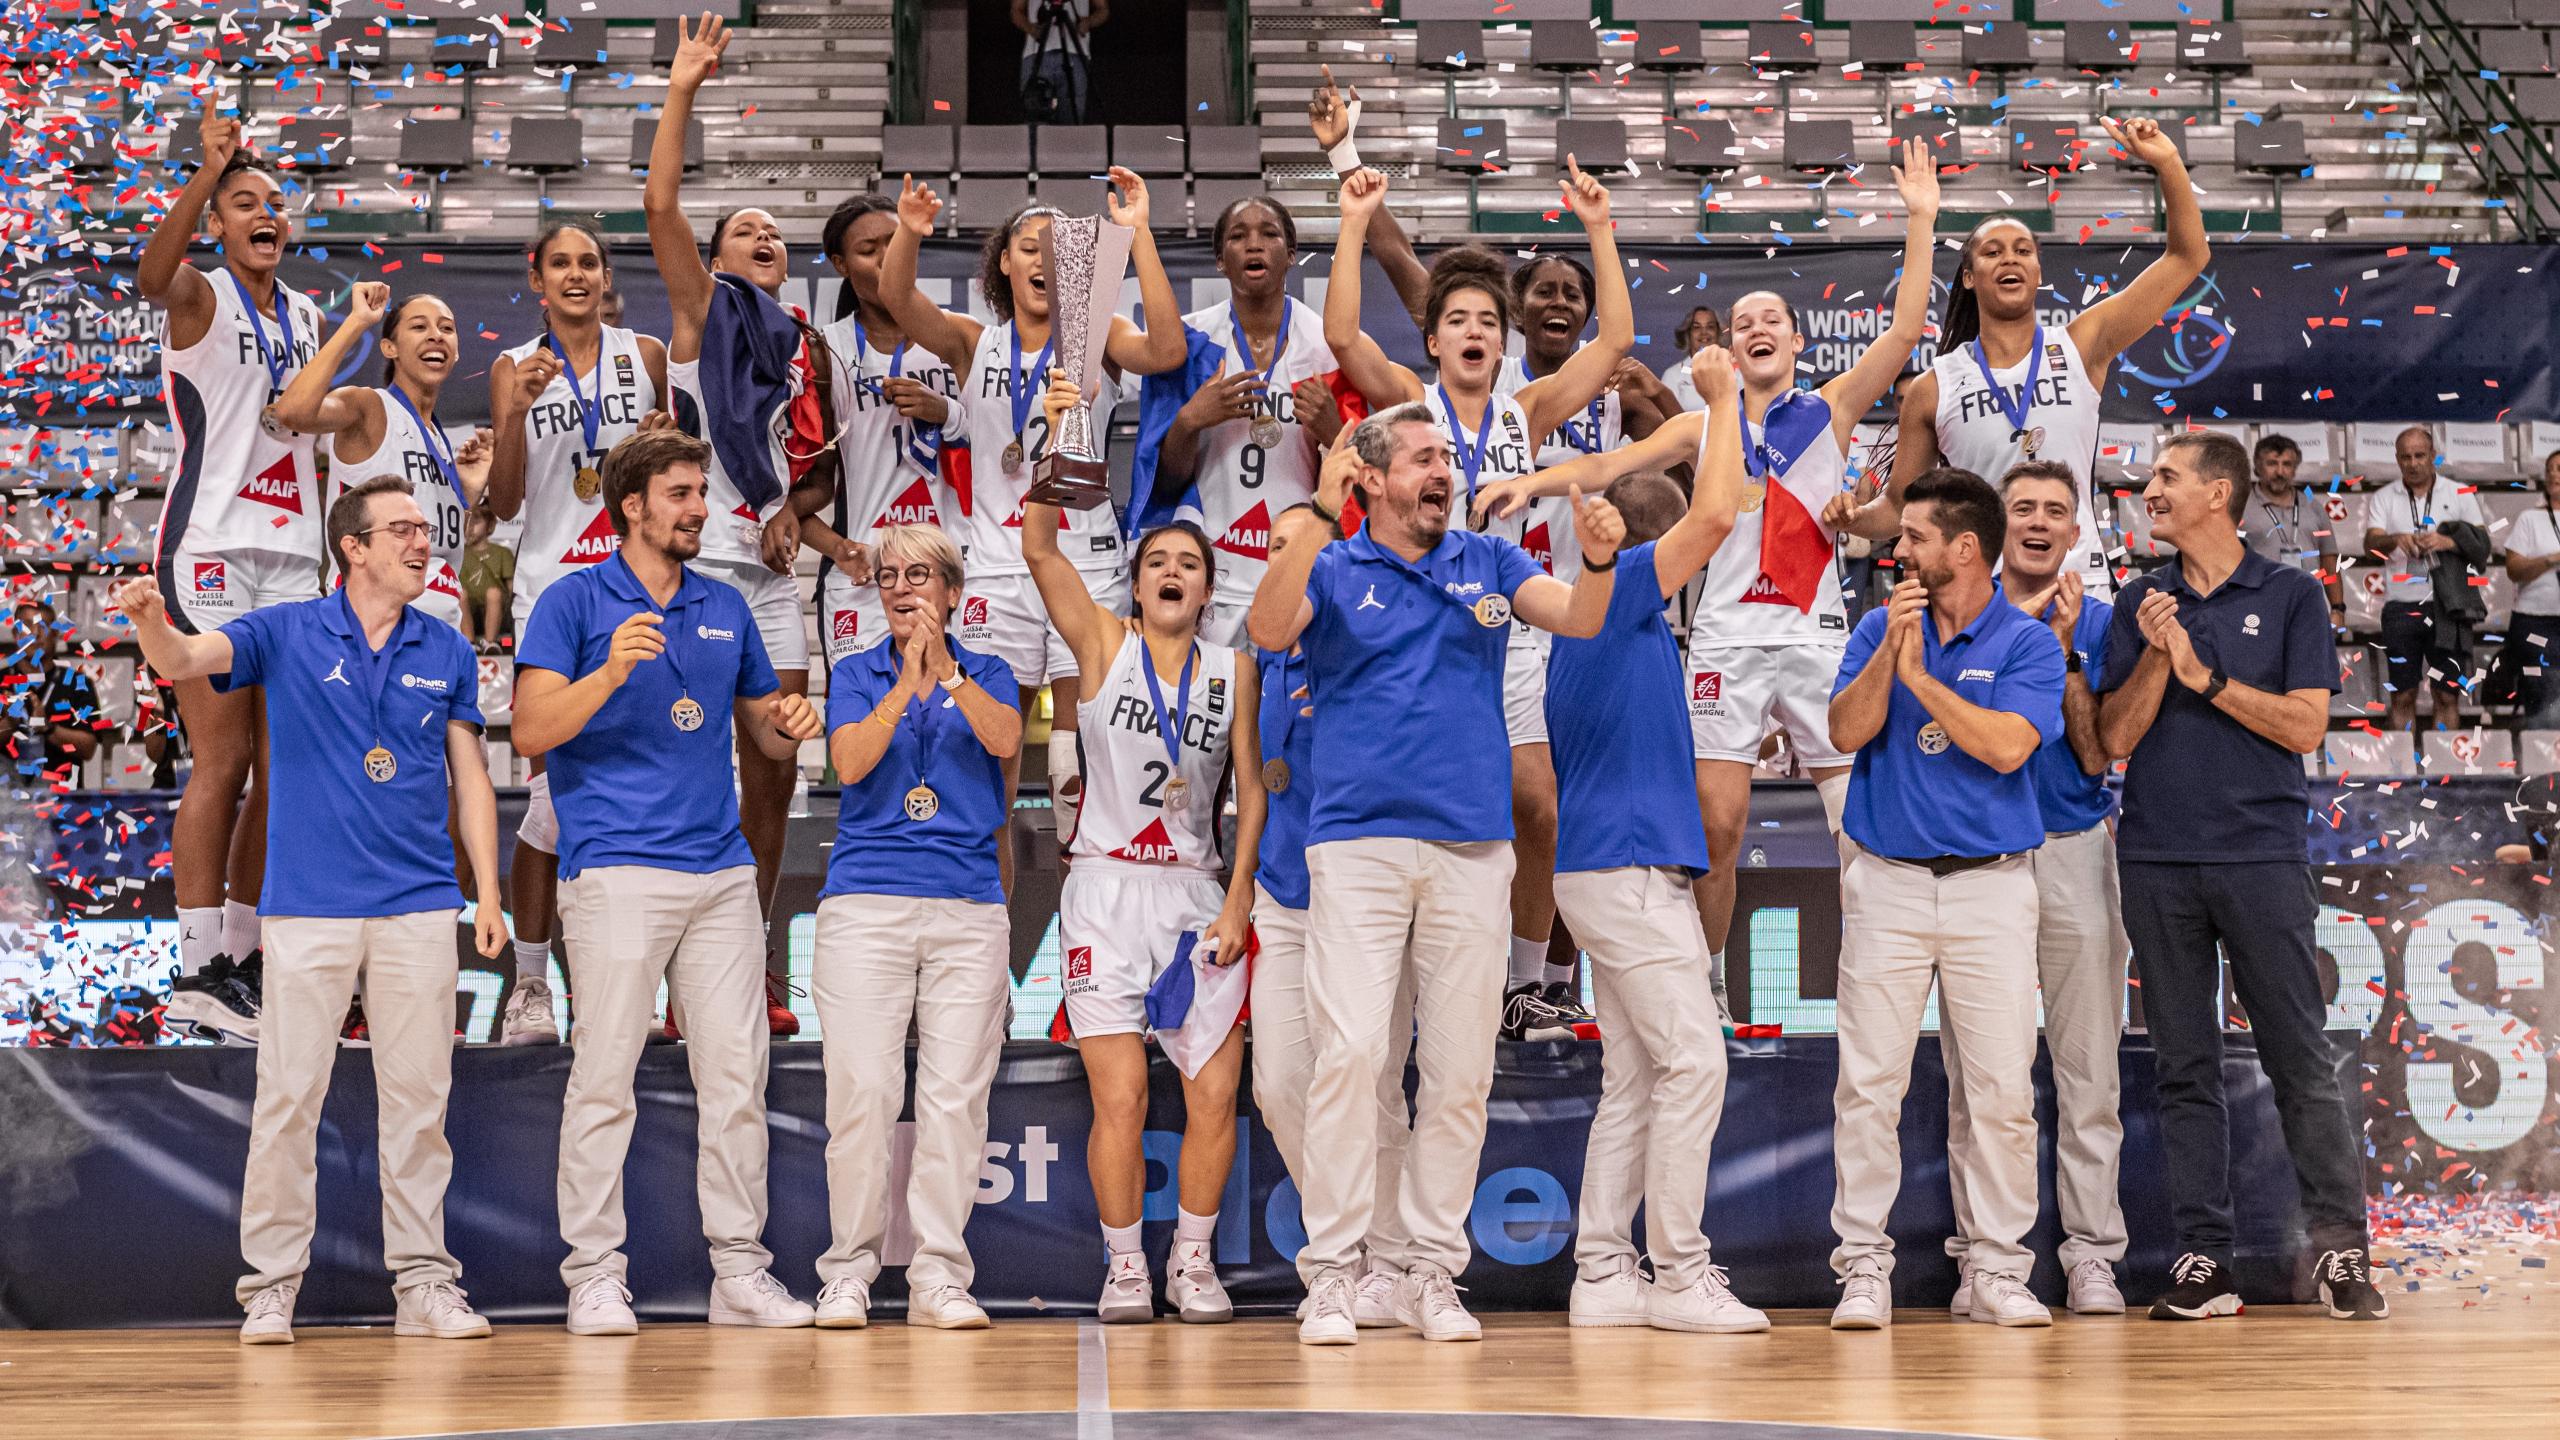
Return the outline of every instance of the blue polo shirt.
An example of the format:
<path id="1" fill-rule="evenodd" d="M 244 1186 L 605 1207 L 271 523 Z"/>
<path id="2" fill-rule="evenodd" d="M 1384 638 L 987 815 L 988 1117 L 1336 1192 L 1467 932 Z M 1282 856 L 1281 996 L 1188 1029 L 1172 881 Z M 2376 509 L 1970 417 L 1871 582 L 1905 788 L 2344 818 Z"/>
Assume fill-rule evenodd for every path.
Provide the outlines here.
<path id="1" fill-rule="evenodd" d="M 1603 630 L 1593 639 L 1554 638 L 1544 708 L 1560 798 L 1555 869 L 1560 873 L 1638 866 L 1671 866 L 1702 874 L 1710 863 L 1696 791 L 1681 653 L 1667 623 L 1652 542 L 1622 553 Z"/>
<path id="2" fill-rule="evenodd" d="M 1514 543 L 1477 532 L 1453 529 L 1416 565 L 1377 544 L 1365 531 L 1320 553 L 1307 582 L 1314 615 L 1301 640 L 1311 665 L 1320 724 L 1315 740 L 1315 769 L 1328 778 L 1315 797 L 1307 843 L 1389 836 L 1452 844 L 1511 840 L 1511 761 L 1502 701 L 1511 598 L 1541 567 Z M 1486 598 L 1499 596 L 1506 603 L 1479 612 Z"/>
<path id="3" fill-rule="evenodd" d="M 2171 676 L 2156 716 L 2129 759 L 2117 843 L 2121 860 L 2176 863 L 2308 862 L 2307 788 L 2299 755 L 2250 731 Z M 2315 576 L 2246 551 L 2236 570 L 2211 596 L 2200 596 L 2186 583 L 2179 559 L 2134 581 L 2118 594 L 2107 639 L 2105 677 L 2110 688 L 2124 684 L 2147 646 L 2135 618 L 2142 599 L 2156 589 L 2172 593 L 2195 653 L 2209 667 L 2218 665 L 2232 681 L 2275 693 L 2313 689 L 2335 691 L 2340 679 L 2325 591 Z"/>
<path id="4" fill-rule="evenodd" d="M 560 830 L 559 878 L 569 880 L 590 866 L 634 865 L 701 874 L 753 863 L 740 826 L 734 783 L 732 703 L 773 693 L 779 687 L 749 607 L 736 588 L 685 568 L 672 603 L 660 608 L 618 551 L 613 557 L 551 583 L 538 598 L 518 643 L 518 668 L 550 670 L 574 682 L 604 665 L 614 629 L 634 613 L 661 613 L 665 653 L 638 665 L 577 735 L 549 752 L 547 768 Z M 671 711 L 687 695 L 704 709 L 704 724 L 690 732 L 676 728 Z"/>
<path id="5" fill-rule="evenodd" d="M 1263 760 L 1283 759 L 1291 772 L 1287 790 L 1269 795 L 1267 816 L 1260 842 L 1255 880 L 1281 906 L 1303 910 L 1309 906 L 1310 886 L 1305 850 L 1315 788 L 1314 717 L 1298 713 L 1313 701 L 1293 698 L 1296 691 L 1309 685 L 1310 664 L 1303 656 L 1257 649 L 1260 680 L 1259 736 Z"/>
<path id="6" fill-rule="evenodd" d="M 2065 734 L 2057 734 L 2041 746 L 2029 764 L 2044 829 L 2051 834 L 2076 834 L 2104 822 L 2115 806 L 2104 773 L 2092 776 L 2084 771 Z M 2073 630 L 2072 649 L 2080 655 L 2085 679 L 2093 695 L 2104 692 L 2106 637 L 2112 609 L 2106 600 L 2086 595 Z"/>
<path id="7" fill-rule="evenodd" d="M 838 831 L 821 895 L 866 894 L 1003 903 L 997 843 L 1009 809 L 1001 761 L 983 746 L 953 696 L 935 686 L 910 701 L 879 761 L 865 777 L 841 788 Z M 830 737 L 844 727 L 862 723 L 896 686 L 904 659 L 901 645 L 885 643 L 846 656 L 830 671 L 826 721 Z M 961 672 L 1008 708 L 1019 705 L 1018 685 L 1007 663 L 945 639 Z M 905 796 L 920 782 L 932 788 L 940 805 L 931 819 L 920 822 L 908 818 Z"/>
<path id="8" fill-rule="evenodd" d="M 1886 725 L 1854 757 L 1843 827 L 1865 849 L 1884 857 L 1915 860 L 1946 856 L 1992 856 L 2035 849 L 2045 838 L 2030 764 L 2004 776 L 1955 745 L 1912 692 L 1897 679 L 1892 684 Z M 2061 733 L 2062 654 L 2048 627 L 2017 609 L 1995 584 L 1987 607 L 1943 645 L 1934 616 L 1923 616 L 1924 669 L 1972 705 L 2021 715 L 2034 725 L 2042 741 L 2050 742 Z M 1833 696 L 1857 679 L 1883 638 L 1888 611 L 1877 607 L 1862 617 L 1847 644 Z"/>
<path id="9" fill-rule="evenodd" d="M 267 823 L 268 858 L 259 907 L 261 914 L 296 917 L 371 918 L 461 907 L 448 821 L 447 727 L 452 720 L 480 726 L 477 658 L 457 630 L 412 607 L 406 607 L 381 652 L 373 651 L 343 590 L 324 597 L 257 608 L 220 628 L 232 646 L 232 669 L 211 679 L 218 691 L 261 685 L 272 755 Z M 391 752 L 397 770 L 379 784 L 369 779 L 364 756 L 378 744 Z"/>

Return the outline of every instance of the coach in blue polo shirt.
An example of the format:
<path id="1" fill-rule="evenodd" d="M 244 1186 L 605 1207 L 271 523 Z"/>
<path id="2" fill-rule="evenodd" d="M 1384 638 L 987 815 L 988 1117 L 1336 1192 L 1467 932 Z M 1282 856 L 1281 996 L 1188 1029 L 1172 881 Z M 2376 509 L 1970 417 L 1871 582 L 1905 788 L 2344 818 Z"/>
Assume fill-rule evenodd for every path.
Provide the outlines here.
<path id="1" fill-rule="evenodd" d="M 838 831 L 817 913 L 813 995 L 826 1036 L 827 1178 L 833 1243 L 819 1260 L 818 1326 L 855 1329 L 867 1323 L 870 1291 L 883 1266 L 895 1126 L 907 1093 L 906 1050 L 911 1016 L 917 1041 L 913 1156 L 905 1206 L 915 1245 L 907 1268 L 908 1324 L 948 1329 L 985 1328 L 989 1318 L 969 1293 L 975 1270 L 963 1239 L 984 1158 L 989 1093 L 1005 1036 L 1011 935 L 998 861 L 1009 805 L 1003 763 L 1019 752 L 1022 728 L 1016 681 L 1004 660 L 958 646 L 946 628 L 965 584 L 961 552 L 938 527 L 894 526 L 878 535 L 876 573 L 890 641 L 843 657 L 829 676 L 827 719 L 832 760 L 842 783 Z"/>
<path id="2" fill-rule="evenodd" d="M 2022 1243 L 2038 1212 L 2032 1065 L 2035 1053 L 2037 893 L 2028 855 L 2045 839 L 2029 762 L 2062 729 L 2063 655 L 2049 628 L 2007 602 L 1992 573 L 2006 533 L 1999 494 L 1971 472 L 1942 467 L 1923 474 L 1907 489 L 1899 551 L 1907 574 L 1885 611 L 1870 611 L 1850 637 L 1833 695 L 1829 722 L 1835 746 L 1855 753 L 1843 826 L 1853 846 L 1844 865 L 1835 1136 L 1834 1268 L 1844 1285 L 1831 1327 L 1874 1330 L 1891 1322 L 1892 1241 L 1884 1228 L 1901 1181 L 1897 1126 L 1920 1020 L 1934 979 L 1945 1029 L 1962 1033 L 1965 1101 L 1974 1143 L 1950 1156 L 1973 1206 L 1971 1319 L 2006 1325 L 2049 1325 L 2050 1315 L 2025 1286 L 2032 1258 Z"/>
<path id="3" fill-rule="evenodd" d="M 1317 784 L 1309 822 L 1310 940 L 1307 975 L 1317 1057 L 1308 1099 L 1303 1214 L 1309 1239 L 1297 1262 L 1311 1293 L 1301 1341 L 1344 1345 L 1357 1340 L 1353 1289 L 1374 1210 L 1378 1076 L 1388 1058 L 1398 977 L 1411 964 L 1420 1029 L 1422 1091 L 1402 1198 L 1413 1232 L 1396 1301 L 1399 1319 L 1435 1341 L 1481 1338 L 1453 1285 L 1472 1253 L 1466 1225 L 1483 1137 L 1505 969 L 1511 856 L 1510 757 L 1501 698 L 1511 619 L 1563 634 L 1597 634 L 1608 605 L 1620 520 L 1604 500 L 1576 497 L 1586 572 L 1569 587 L 1508 541 L 1449 526 L 1456 500 L 1450 441 L 1419 402 L 1385 409 L 1344 434 L 1324 462 L 1316 511 L 1295 518 L 1286 547 L 1265 573 L 1247 621 L 1255 644 L 1276 652 L 1304 642 L 1318 722 L 1311 758 Z M 1328 532 L 1353 482 L 1371 502 L 1361 534 L 1337 543 Z"/>
<path id="4" fill-rule="evenodd" d="M 780 693 L 751 612 L 737 590 L 689 570 L 706 518 L 703 441 L 661 428 L 626 437 L 604 459 L 603 507 L 622 540 L 617 554 L 545 589 L 520 639 L 512 735 L 521 754 L 547 756 L 560 839 L 561 912 L 570 935 L 575 1051 L 564 1106 L 557 1184 L 572 1334 L 632 1334 L 620 1179 L 636 1115 L 633 1081 L 662 980 L 682 1013 L 700 1117 L 698 1195 L 715 1278 L 708 1313 L 712 1324 L 807 1326 L 813 1313 L 772 1278 L 761 1236 L 766 1214 L 764 925 L 734 792 L 733 723 L 769 758 L 786 759 L 822 728 L 806 697 Z"/>
<path id="5" fill-rule="evenodd" d="M 423 593 L 432 532 L 402 479 L 385 476 L 349 488 L 327 512 L 327 540 L 345 584 L 332 596 L 256 609 L 213 632 L 185 635 L 171 626 L 153 581 L 129 581 L 116 596 L 153 671 L 171 682 L 208 676 L 219 690 L 260 686 L 275 764 L 261 913 L 267 962 L 256 1091 L 241 1208 L 242 1251 L 253 1272 L 239 1282 L 244 1343 L 291 1343 L 293 1312 L 315 1232 L 316 1136 L 347 1010 L 360 978 L 367 998 L 378 1096 L 383 1232 L 398 1303 L 394 1334 L 460 1338 L 490 1333 L 456 1284 L 460 1268 L 444 1244 L 443 1202 L 453 1163 L 443 1129 L 450 1080 L 458 891 L 448 827 L 448 793 L 479 896 L 499 894 L 495 801 L 481 749 L 477 659 L 456 631 L 409 606 Z M 478 952 L 494 958 L 508 942 L 499 908 L 485 904 L 475 917 Z"/>
<path id="6" fill-rule="evenodd" d="M 2340 1083 L 2315 956 L 2316 895 L 2308 864 L 2303 756 L 2320 746 L 2339 673 L 2325 597 L 2317 578 L 2251 552 L 2236 531 L 2250 487 L 2250 459 L 2235 440 L 2210 432 L 2184 432 L 2162 445 L 2144 496 L 2155 532 L 2178 556 L 2120 593 L 2109 630 L 2100 731 L 2108 753 L 2129 759 L 2118 845 L 2124 911 L 2154 1051 L 2178 1250 L 2173 1286 L 2151 1306 L 2153 1319 L 2201 1319 L 2240 1311 L 2230 1276 L 2235 1232 L 2223 1080 L 2222 957 L 2250 1020 L 2255 1051 L 2271 1085 L 2318 1261 L 2320 1295 L 2335 1319 L 2382 1320 L 2388 1306 L 2371 1282 L 2356 1094 Z"/>

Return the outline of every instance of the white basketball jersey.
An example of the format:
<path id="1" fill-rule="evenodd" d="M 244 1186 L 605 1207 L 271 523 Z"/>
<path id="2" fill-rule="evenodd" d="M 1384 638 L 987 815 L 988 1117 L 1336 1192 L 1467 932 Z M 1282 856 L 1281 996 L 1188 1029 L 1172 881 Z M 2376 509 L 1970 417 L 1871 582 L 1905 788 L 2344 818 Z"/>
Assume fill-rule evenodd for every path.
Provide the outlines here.
<path id="1" fill-rule="evenodd" d="M 1606 391 L 1544 438 L 1534 458 L 1540 470 L 1563 464 L 1582 455 L 1614 450 L 1625 443 L 1622 400 L 1615 391 Z M 1524 527 L 1523 544 L 1555 575 L 1570 582 L 1578 578 L 1582 568 L 1581 552 L 1575 538 L 1570 497 L 1547 497 L 1533 504 L 1530 522 Z M 1514 356 L 1497 372 L 1497 391 L 1512 396 L 1532 381 L 1524 360 Z M 1538 530 L 1544 525 L 1543 545 Z"/>
<path id="2" fill-rule="evenodd" d="M 1836 561 L 1830 566 L 1811 611 L 1801 611 L 1770 582 L 1763 571 L 1763 525 L 1768 492 L 1786 476 L 1800 493 L 1836 494 L 1844 484 L 1845 457 L 1831 432 L 1831 408 L 1814 392 L 1790 391 L 1771 405 L 1762 423 L 1745 422 L 1745 444 L 1770 447 L 1769 471 L 1756 479 L 1745 475 L 1745 500 L 1731 531 L 1706 565 L 1688 629 L 1691 652 L 1718 647 L 1845 643 L 1849 625 Z M 1704 474 L 1707 442 L 1703 433 L 1695 473 Z"/>
<path id="3" fill-rule="evenodd" d="M 948 458 L 935 498 L 945 529 L 961 544 L 970 577 L 1028 574 L 1021 552 L 1022 494 L 1034 483 L 1036 462 L 1049 452 L 1049 424 L 1040 400 L 1048 384 L 1048 367 L 1039 348 L 1023 353 L 1021 382 L 1027 397 L 1016 425 L 1011 321 L 986 327 L 967 370 L 959 378 L 960 401 L 970 442 L 969 453 Z M 1060 550 L 1082 571 L 1116 572 L 1122 564 L 1122 543 L 1116 506 L 1104 504 L 1085 511 L 1066 510 Z M 1092 408 L 1096 456 L 1107 453 L 1108 428 L 1120 389 L 1105 370 L 1097 394 L 1084 397 Z M 1009 443 L 1020 446 L 1020 464 L 1009 474 L 1003 460 Z"/>
<path id="4" fill-rule="evenodd" d="M 659 402 L 633 331 L 603 327 L 594 373 L 572 378 L 563 370 L 535 400 L 524 416 L 526 455 L 514 593 L 529 604 L 552 582 L 615 554 L 620 541 L 604 511 L 601 495 L 580 499 L 575 483 L 582 468 L 600 472 L 605 453 L 633 432 Z M 519 366 L 548 345 L 547 337 L 538 337 L 505 352 Z M 596 434 L 592 446 L 588 441 L 581 406 L 596 418 Z"/>
<path id="5" fill-rule="evenodd" d="M 700 563 L 737 569 L 763 569 L 762 540 L 764 527 L 787 506 L 793 472 L 792 403 L 811 382 L 806 344 L 795 358 L 788 394 L 769 416 L 757 417 L 757 427 L 766 444 L 771 468 L 781 484 L 775 496 L 762 507 L 749 506 L 715 450 L 706 466 L 706 498 L 710 513 L 701 535 Z M 701 359 L 678 363 L 670 357 L 667 382 L 678 398 L 678 423 L 708 441 L 711 435 L 700 377 Z M 686 425 L 688 408 L 694 423 Z"/>
<path id="6" fill-rule="evenodd" d="M 447 480 L 428 439 L 399 395 L 385 387 L 375 390 L 385 412 L 385 432 L 381 443 L 361 462 L 339 459 L 336 437 L 332 437 L 329 493 L 333 500 L 355 486 L 383 475 L 395 476 L 409 483 L 416 503 L 430 526 L 430 551 L 426 595 L 448 597 L 458 606 L 461 596 L 458 572 L 463 550 L 464 499 Z M 451 457 L 450 440 L 442 454 Z"/>
<path id="7" fill-rule="evenodd" d="M 1182 728 L 1178 767 L 1169 757 L 1146 676 L 1149 650 L 1140 636 L 1124 636 L 1102 685 L 1079 702 L 1078 713 L 1084 795 L 1071 850 L 1074 856 L 1212 872 L 1221 868 L 1218 840 L 1220 797 L 1229 776 L 1231 734 L 1238 703 L 1236 650 L 1199 643 Z M 1181 705 L 1176 682 L 1157 679 L 1168 723 Z M 1171 781 L 1177 776 L 1188 786 L 1184 805 L 1178 810 L 1165 803 Z"/>
<path id="8" fill-rule="evenodd" d="M 2090 594 L 2112 595 L 2114 584 L 2097 523 L 2090 480 L 2099 438 L 2100 394 L 2066 329 L 2040 326 L 2037 353 L 1992 373 L 1999 387 L 2012 397 L 2019 396 L 2031 364 L 2039 368 L 2034 395 L 2028 398 L 2027 433 L 2021 438 L 1994 392 L 1986 385 L 1972 343 L 1939 353 L 1931 365 L 1939 386 L 1935 425 L 1939 449 L 1946 464 L 1974 473 L 1997 487 L 2007 470 L 2028 457 L 2063 464 L 2078 478 L 2080 536 L 2064 564 L 2078 567 Z"/>
<path id="9" fill-rule="evenodd" d="M 318 350 L 324 317 L 318 303 L 278 282 L 276 293 L 285 303 L 291 333 L 280 335 L 273 307 L 251 320 L 240 282 L 228 270 L 207 273 L 214 298 L 214 314 L 204 336 L 185 350 L 167 346 L 165 319 L 161 360 L 166 401 L 177 448 L 162 514 L 158 552 L 164 563 L 180 549 L 199 557 L 258 551 L 317 559 L 323 553 L 323 502 L 317 482 L 314 436 L 286 433 L 280 438 L 261 425 L 262 412 Z M 285 360 L 281 381 L 269 369 L 269 359 Z"/>
<path id="10" fill-rule="evenodd" d="M 1321 315 L 1291 297 L 1285 342 L 1252 418 L 1231 419 L 1210 427 L 1197 436 L 1194 473 L 1204 528 L 1217 552 L 1216 602 L 1223 605 L 1248 605 L 1267 567 L 1271 530 L 1280 513 L 1313 497 L 1318 460 L 1298 418 L 1292 389 L 1299 381 L 1331 372 L 1337 365 L 1323 339 Z M 1228 376 L 1262 369 L 1238 334 L 1230 305 L 1222 303 L 1183 317 L 1185 323 L 1225 349 Z M 1279 422 L 1281 437 L 1269 448 L 1252 442 L 1256 422 L 1268 418 Z"/>
<path id="11" fill-rule="evenodd" d="M 1447 433 L 1458 456 L 1469 454 L 1482 442 L 1482 460 L 1471 485 L 1463 459 L 1454 458 L 1453 525 L 1471 524 L 1473 492 L 1497 480 L 1519 478 L 1534 472 L 1534 448 L 1529 441 L 1529 418 L 1514 394 L 1496 388 L 1489 423 L 1478 425 L 1488 412 L 1479 410 L 1463 423 L 1452 416 L 1443 386 L 1427 386 L 1424 402 Z M 1566 499 L 1537 499 L 1506 519 L 1488 516 L 1479 529 L 1520 545 L 1550 573 L 1557 573 L 1559 558 L 1569 558 L 1572 575 L 1579 572 L 1578 548 L 1570 540 L 1570 504 Z M 1547 633 L 1516 619 L 1510 625 L 1509 644 L 1514 651 L 1541 647 Z"/>

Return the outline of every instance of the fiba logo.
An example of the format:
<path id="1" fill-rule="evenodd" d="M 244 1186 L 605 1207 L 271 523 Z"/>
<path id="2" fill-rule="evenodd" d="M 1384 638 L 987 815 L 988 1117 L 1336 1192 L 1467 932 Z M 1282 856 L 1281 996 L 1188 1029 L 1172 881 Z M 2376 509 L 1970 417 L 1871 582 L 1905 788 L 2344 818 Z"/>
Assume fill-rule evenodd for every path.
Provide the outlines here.
<path id="1" fill-rule="evenodd" d="M 984 596 L 968 597 L 963 604 L 961 624 L 966 627 L 985 627 L 989 622 L 989 612 L 988 603 Z"/>
<path id="2" fill-rule="evenodd" d="M 2180 389 L 2200 383 L 2215 372 L 2233 350 L 2231 329 L 2213 313 L 2222 296 L 2216 278 L 2209 272 L 2163 315 L 2161 323 L 2120 358 L 2121 372 L 2135 380 L 2158 389 Z"/>

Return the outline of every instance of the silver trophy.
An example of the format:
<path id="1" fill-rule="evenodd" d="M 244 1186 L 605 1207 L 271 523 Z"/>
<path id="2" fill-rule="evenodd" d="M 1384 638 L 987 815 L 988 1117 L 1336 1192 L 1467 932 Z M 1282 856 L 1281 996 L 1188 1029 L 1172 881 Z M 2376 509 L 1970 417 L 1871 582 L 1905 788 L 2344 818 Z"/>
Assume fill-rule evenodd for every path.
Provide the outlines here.
<path id="1" fill-rule="evenodd" d="M 1041 249 L 1052 307 L 1053 372 L 1069 375 L 1086 399 L 1060 416 L 1046 453 L 1038 459 L 1025 501 L 1076 510 L 1092 509 L 1109 500 L 1108 470 L 1095 429 L 1092 398 L 1100 393 L 1105 347 L 1134 236 L 1132 230 L 1097 217 L 1059 218 L 1041 231 Z"/>

